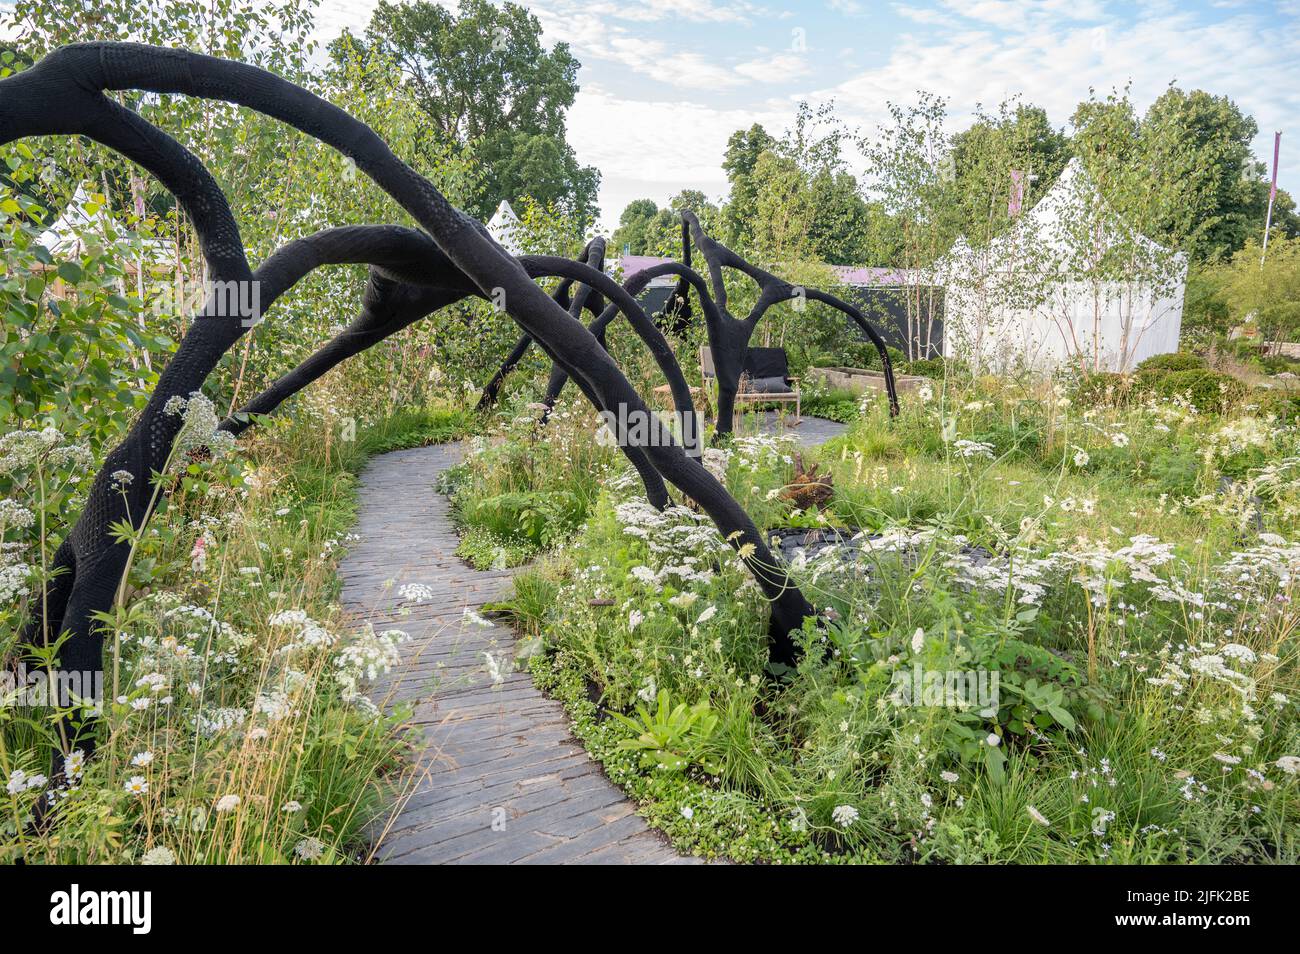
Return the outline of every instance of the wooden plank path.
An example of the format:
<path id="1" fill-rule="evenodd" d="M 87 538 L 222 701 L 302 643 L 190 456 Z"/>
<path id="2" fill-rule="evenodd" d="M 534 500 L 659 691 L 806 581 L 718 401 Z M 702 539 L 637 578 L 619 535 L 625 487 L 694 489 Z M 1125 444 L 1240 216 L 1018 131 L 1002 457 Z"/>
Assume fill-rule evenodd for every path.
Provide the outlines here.
<path id="1" fill-rule="evenodd" d="M 461 458 L 462 444 L 449 444 L 393 452 L 374 458 L 360 477 L 358 536 L 339 568 L 344 606 L 358 621 L 367 620 L 378 630 L 398 627 L 411 635 L 402 666 L 372 690 L 372 698 L 414 703 L 411 737 L 418 751 L 414 788 L 381 838 L 376 857 L 383 863 L 698 863 L 698 859 L 680 856 L 635 813 L 635 807 L 571 736 L 562 706 L 535 689 L 527 672 L 510 672 L 516 635 L 505 626 L 482 627 L 462 615 L 510 592 L 510 571 L 474 571 L 453 554 L 458 542 L 446 498 L 434 490 L 438 475 Z M 434 595 L 418 602 L 401 594 L 402 584 L 425 584 Z M 493 683 L 486 655 L 500 661 L 502 681 Z"/>

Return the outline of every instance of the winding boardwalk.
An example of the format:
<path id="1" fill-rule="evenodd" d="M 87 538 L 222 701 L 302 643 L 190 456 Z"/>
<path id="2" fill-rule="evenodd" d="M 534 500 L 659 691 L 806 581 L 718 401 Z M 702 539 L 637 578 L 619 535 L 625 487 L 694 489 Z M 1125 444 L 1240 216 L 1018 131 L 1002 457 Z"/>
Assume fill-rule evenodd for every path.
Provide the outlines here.
<path id="1" fill-rule="evenodd" d="M 439 474 L 461 459 L 461 443 L 392 452 L 372 459 L 360 479 L 358 535 L 340 567 L 343 604 L 359 624 L 368 620 L 376 629 L 399 628 L 410 634 L 402 666 L 371 692 L 373 698 L 414 705 L 410 728 L 417 750 L 416 777 L 408 797 L 380 838 L 377 857 L 383 863 L 697 863 L 699 859 L 680 856 L 635 813 L 635 808 L 571 736 L 563 707 L 536 689 L 526 671 L 508 672 L 516 635 L 504 625 L 481 626 L 464 618 L 465 609 L 476 610 L 510 592 L 510 571 L 476 571 L 454 555 L 458 542 L 446 498 L 434 489 Z M 792 431 L 804 445 L 820 444 L 843 426 L 811 418 Z M 502 661 L 502 681 L 494 685 L 486 656 Z M 432 596 L 402 588 L 422 583 Z"/>
<path id="2" fill-rule="evenodd" d="M 359 620 L 368 620 L 378 629 L 401 628 L 413 637 L 404 647 L 405 664 L 372 692 L 372 698 L 413 703 L 412 738 L 417 740 L 418 762 L 414 788 L 383 836 L 376 857 L 386 863 L 687 863 L 636 814 L 634 807 L 571 736 L 563 707 L 534 688 L 527 671 L 508 672 L 516 635 L 505 626 L 485 627 L 463 620 L 464 609 L 475 609 L 510 592 L 510 571 L 475 571 L 453 554 L 458 542 L 446 499 L 433 488 L 438 475 L 461 458 L 460 443 L 391 452 L 373 459 L 361 477 L 358 540 L 352 545 L 340 568 L 345 606 Z M 402 595 L 403 584 L 425 584 L 434 595 L 419 602 Z M 484 654 L 503 660 L 503 682 L 494 686 Z"/>

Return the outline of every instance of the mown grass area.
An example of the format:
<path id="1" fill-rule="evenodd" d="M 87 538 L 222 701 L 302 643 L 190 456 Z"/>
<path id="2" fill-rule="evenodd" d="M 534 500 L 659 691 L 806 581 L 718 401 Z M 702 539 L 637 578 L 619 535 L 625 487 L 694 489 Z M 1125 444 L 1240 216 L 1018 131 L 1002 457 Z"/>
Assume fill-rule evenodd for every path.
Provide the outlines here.
<path id="1" fill-rule="evenodd" d="M 129 584 L 105 625 L 105 706 L 95 725 L 98 752 L 90 760 L 60 737 L 60 715 L 80 720 L 94 712 L 15 706 L 0 709 L 0 775 L 8 781 L 0 822 L 0 860 L 34 863 L 343 863 L 366 859 L 366 828 L 382 818 L 405 781 L 404 746 L 393 732 L 402 715 L 384 716 L 365 694 L 365 683 L 397 662 L 401 631 L 347 633 L 338 606 L 335 567 L 355 515 L 356 476 L 370 454 L 450 439 L 464 433 L 473 416 L 455 407 L 405 408 L 344 433 L 332 422 L 301 415 L 266 420 L 229 453 L 179 458 L 162 481 L 169 490 L 145 533 L 134 537 Z M 4 515 L 34 512 L 43 492 L 79 492 L 79 474 L 58 470 L 69 446 L 51 431 L 44 445 L 8 469 L 14 490 Z M 0 653 L 13 662 L 37 663 L 17 640 L 24 600 L 37 588 L 27 584 L 16 605 L 0 612 Z M 41 521 L 18 520 L 36 566 L 55 540 L 41 538 Z M 48 827 L 33 826 L 33 810 L 42 796 L 54 802 Z M 186 410 L 203 417 L 201 401 Z"/>
<path id="2" fill-rule="evenodd" d="M 747 861 L 1152 863 L 1296 861 L 1300 763 L 1295 594 L 1300 430 L 1244 392 L 1215 412 L 1202 412 L 1185 397 L 1027 382 L 940 379 L 907 402 L 892 422 L 881 403 L 867 402 L 846 433 L 817 454 L 835 489 L 826 510 L 798 511 L 783 494 L 794 476 L 794 448 L 781 438 L 743 434 L 705 458 L 762 527 L 846 527 L 867 537 L 860 560 L 797 554 L 791 572 L 823 617 L 799 635 L 806 653 L 796 672 L 775 673 L 765 665 L 766 605 L 742 565 L 706 519 L 687 506 L 654 512 L 612 448 L 579 469 L 576 454 L 595 454 L 573 434 L 528 436 L 530 470 L 491 487 L 496 494 L 564 487 L 589 501 L 582 525 L 518 577 L 510 607 L 532 653 L 528 663 L 539 683 L 564 701 L 585 744 L 680 848 Z M 461 507 L 475 506 L 473 489 L 523 444 L 504 433 L 465 465 Z"/>

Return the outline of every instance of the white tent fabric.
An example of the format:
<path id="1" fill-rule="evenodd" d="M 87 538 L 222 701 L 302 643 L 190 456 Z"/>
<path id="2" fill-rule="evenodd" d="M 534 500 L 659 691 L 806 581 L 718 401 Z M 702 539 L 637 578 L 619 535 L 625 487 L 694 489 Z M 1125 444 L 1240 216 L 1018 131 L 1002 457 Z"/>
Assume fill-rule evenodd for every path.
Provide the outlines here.
<path id="1" fill-rule="evenodd" d="M 130 235 L 129 229 L 110 216 L 106 207 L 101 206 L 92 213 L 87 211 L 86 206 L 92 203 L 92 197 L 84 185 L 80 185 L 60 216 L 40 235 L 38 242 L 57 258 L 76 258 L 83 254 L 89 244 Z M 168 264 L 173 258 L 171 246 L 163 239 L 143 239 L 142 246 L 150 262 Z"/>
<path id="2" fill-rule="evenodd" d="M 516 233 L 520 225 L 519 220 L 508 201 L 502 200 L 486 226 L 489 233 L 506 251 L 515 256 L 523 254 L 523 247 Z"/>
<path id="3" fill-rule="evenodd" d="M 52 225 L 40 235 L 38 242 L 57 257 L 68 257 L 80 255 L 84 251 L 87 239 L 94 239 L 104 235 L 110 220 L 103 206 L 92 214 L 86 211 L 86 206 L 92 199 L 83 184 L 77 190 L 72 199 Z"/>
<path id="4" fill-rule="evenodd" d="M 1107 206 L 1078 159 L 1073 158 L 1049 192 L 1014 225 L 983 248 L 974 248 L 961 237 L 939 267 L 945 289 L 944 355 L 962 358 L 983 371 L 1010 371 L 1019 368 L 1048 371 L 1067 363 L 1093 370 L 1129 371 L 1148 356 L 1178 350 L 1187 260 L 1128 228 Z M 1120 258 L 1127 266 L 1098 269 L 1092 263 L 1108 255 Z"/>

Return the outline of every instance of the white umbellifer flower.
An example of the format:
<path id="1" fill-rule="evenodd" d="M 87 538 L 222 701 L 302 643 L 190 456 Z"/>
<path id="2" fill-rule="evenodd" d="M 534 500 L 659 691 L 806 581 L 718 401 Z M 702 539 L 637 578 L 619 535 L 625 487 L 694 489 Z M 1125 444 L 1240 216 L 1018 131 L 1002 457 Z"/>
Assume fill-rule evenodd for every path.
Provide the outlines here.
<path id="1" fill-rule="evenodd" d="M 1076 467 L 1081 468 L 1086 467 L 1090 461 L 1090 456 L 1086 451 L 1081 448 L 1077 448 L 1073 458 L 1073 462 Z"/>
<path id="2" fill-rule="evenodd" d="M 1235 766 L 1241 762 L 1241 758 L 1230 754 L 1217 752 L 1213 754 L 1213 758 L 1226 766 Z"/>
<path id="3" fill-rule="evenodd" d="M 993 447 L 991 443 L 973 441 L 961 438 L 953 443 L 954 450 L 963 458 L 974 458 L 979 457 L 989 459 L 993 458 Z"/>
<path id="4" fill-rule="evenodd" d="M 505 680 L 507 673 L 505 667 L 505 653 L 499 658 L 493 656 L 491 652 L 484 651 L 483 655 L 485 659 L 485 667 L 491 680 L 494 685 L 501 685 Z"/>
<path id="5" fill-rule="evenodd" d="M 1128 446 L 1130 442 L 1128 435 L 1121 431 L 1116 430 L 1109 435 L 1112 445 L 1118 448 L 1123 448 Z"/>
<path id="6" fill-rule="evenodd" d="M 1255 652 L 1248 647 L 1241 644 L 1231 642 L 1226 644 L 1218 651 L 1224 656 L 1228 658 L 1237 660 L 1244 663 L 1253 663 L 1257 661 L 1257 656 Z"/>
<path id="7" fill-rule="evenodd" d="M 1293 776 L 1300 775 L 1300 757 L 1289 755 L 1279 757 L 1275 763 L 1276 767 L 1285 773 Z"/>
<path id="8" fill-rule="evenodd" d="M 322 841 L 314 837 L 306 837 L 294 847 L 294 853 L 304 860 L 315 860 L 321 856 L 325 847 Z"/>
<path id="9" fill-rule="evenodd" d="M 417 603 L 420 603 L 433 598 L 434 594 L 433 588 L 427 584 L 419 583 L 407 583 L 398 587 L 398 593 L 405 600 Z"/>
<path id="10" fill-rule="evenodd" d="M 986 741 L 989 746 L 996 747 L 1001 743 L 1000 737 L 993 733 L 990 733 L 987 737 Z"/>
<path id="11" fill-rule="evenodd" d="M 1031 818 L 1037 823 L 1045 827 L 1051 827 L 1051 821 L 1044 815 L 1033 805 L 1028 805 L 1027 811 Z"/>
<path id="12" fill-rule="evenodd" d="M 10 775 L 7 785 L 7 792 L 11 795 L 15 795 L 25 790 L 27 781 L 27 775 L 23 770 L 15 769 Z"/>
<path id="13" fill-rule="evenodd" d="M 216 802 L 215 809 L 218 813 L 225 813 L 233 811 L 238 808 L 241 802 L 241 797 L 236 794 L 228 794 L 223 796 Z"/>
<path id="14" fill-rule="evenodd" d="M 858 809 L 850 804 L 836 806 L 832 812 L 832 820 L 841 827 L 846 829 L 856 822 L 860 817 Z"/>
<path id="15" fill-rule="evenodd" d="M 158 846 L 144 853 L 141 860 L 141 865 L 173 865 L 177 862 L 174 852 L 170 849 L 164 846 Z"/>
<path id="16" fill-rule="evenodd" d="M 949 771 L 942 771 L 940 775 L 941 780 L 952 785 L 960 779 L 957 773 Z"/>
<path id="17" fill-rule="evenodd" d="M 131 764 L 136 767 L 145 767 L 151 764 L 154 759 L 154 754 L 150 751 L 143 751 L 134 755 L 131 760 Z"/>
<path id="18" fill-rule="evenodd" d="M 682 817 L 688 820 L 692 819 L 694 815 L 694 809 L 690 806 L 683 806 L 681 809 L 681 813 Z"/>
<path id="19" fill-rule="evenodd" d="M 696 625 L 701 625 L 707 622 L 715 616 L 717 612 L 717 608 L 715 605 L 711 605 L 705 609 L 696 620 Z"/>
<path id="20" fill-rule="evenodd" d="M 296 800 L 290 800 L 283 805 L 281 810 L 286 813 L 290 814 L 294 814 L 302 810 L 302 804 Z"/>
<path id="21" fill-rule="evenodd" d="M 33 526 L 35 522 L 35 516 L 33 512 L 14 501 L 9 499 L 0 499 L 0 527 L 27 528 Z"/>
<path id="22" fill-rule="evenodd" d="M 496 625 L 472 609 L 466 608 L 463 612 L 462 616 L 463 620 L 470 624 L 484 628 L 490 628 Z"/>
<path id="23" fill-rule="evenodd" d="M 913 653 L 920 653 L 923 649 L 925 637 L 924 630 L 918 626 L 911 639 L 911 648 Z"/>
<path id="24" fill-rule="evenodd" d="M 645 617 L 641 611 L 633 609 L 629 615 L 629 619 L 628 623 L 629 627 L 629 631 L 633 631 L 644 621 Z"/>
<path id="25" fill-rule="evenodd" d="M 124 783 L 124 790 L 128 793 L 136 795 L 142 795 L 148 793 L 148 782 L 141 776 L 133 776 Z"/>

